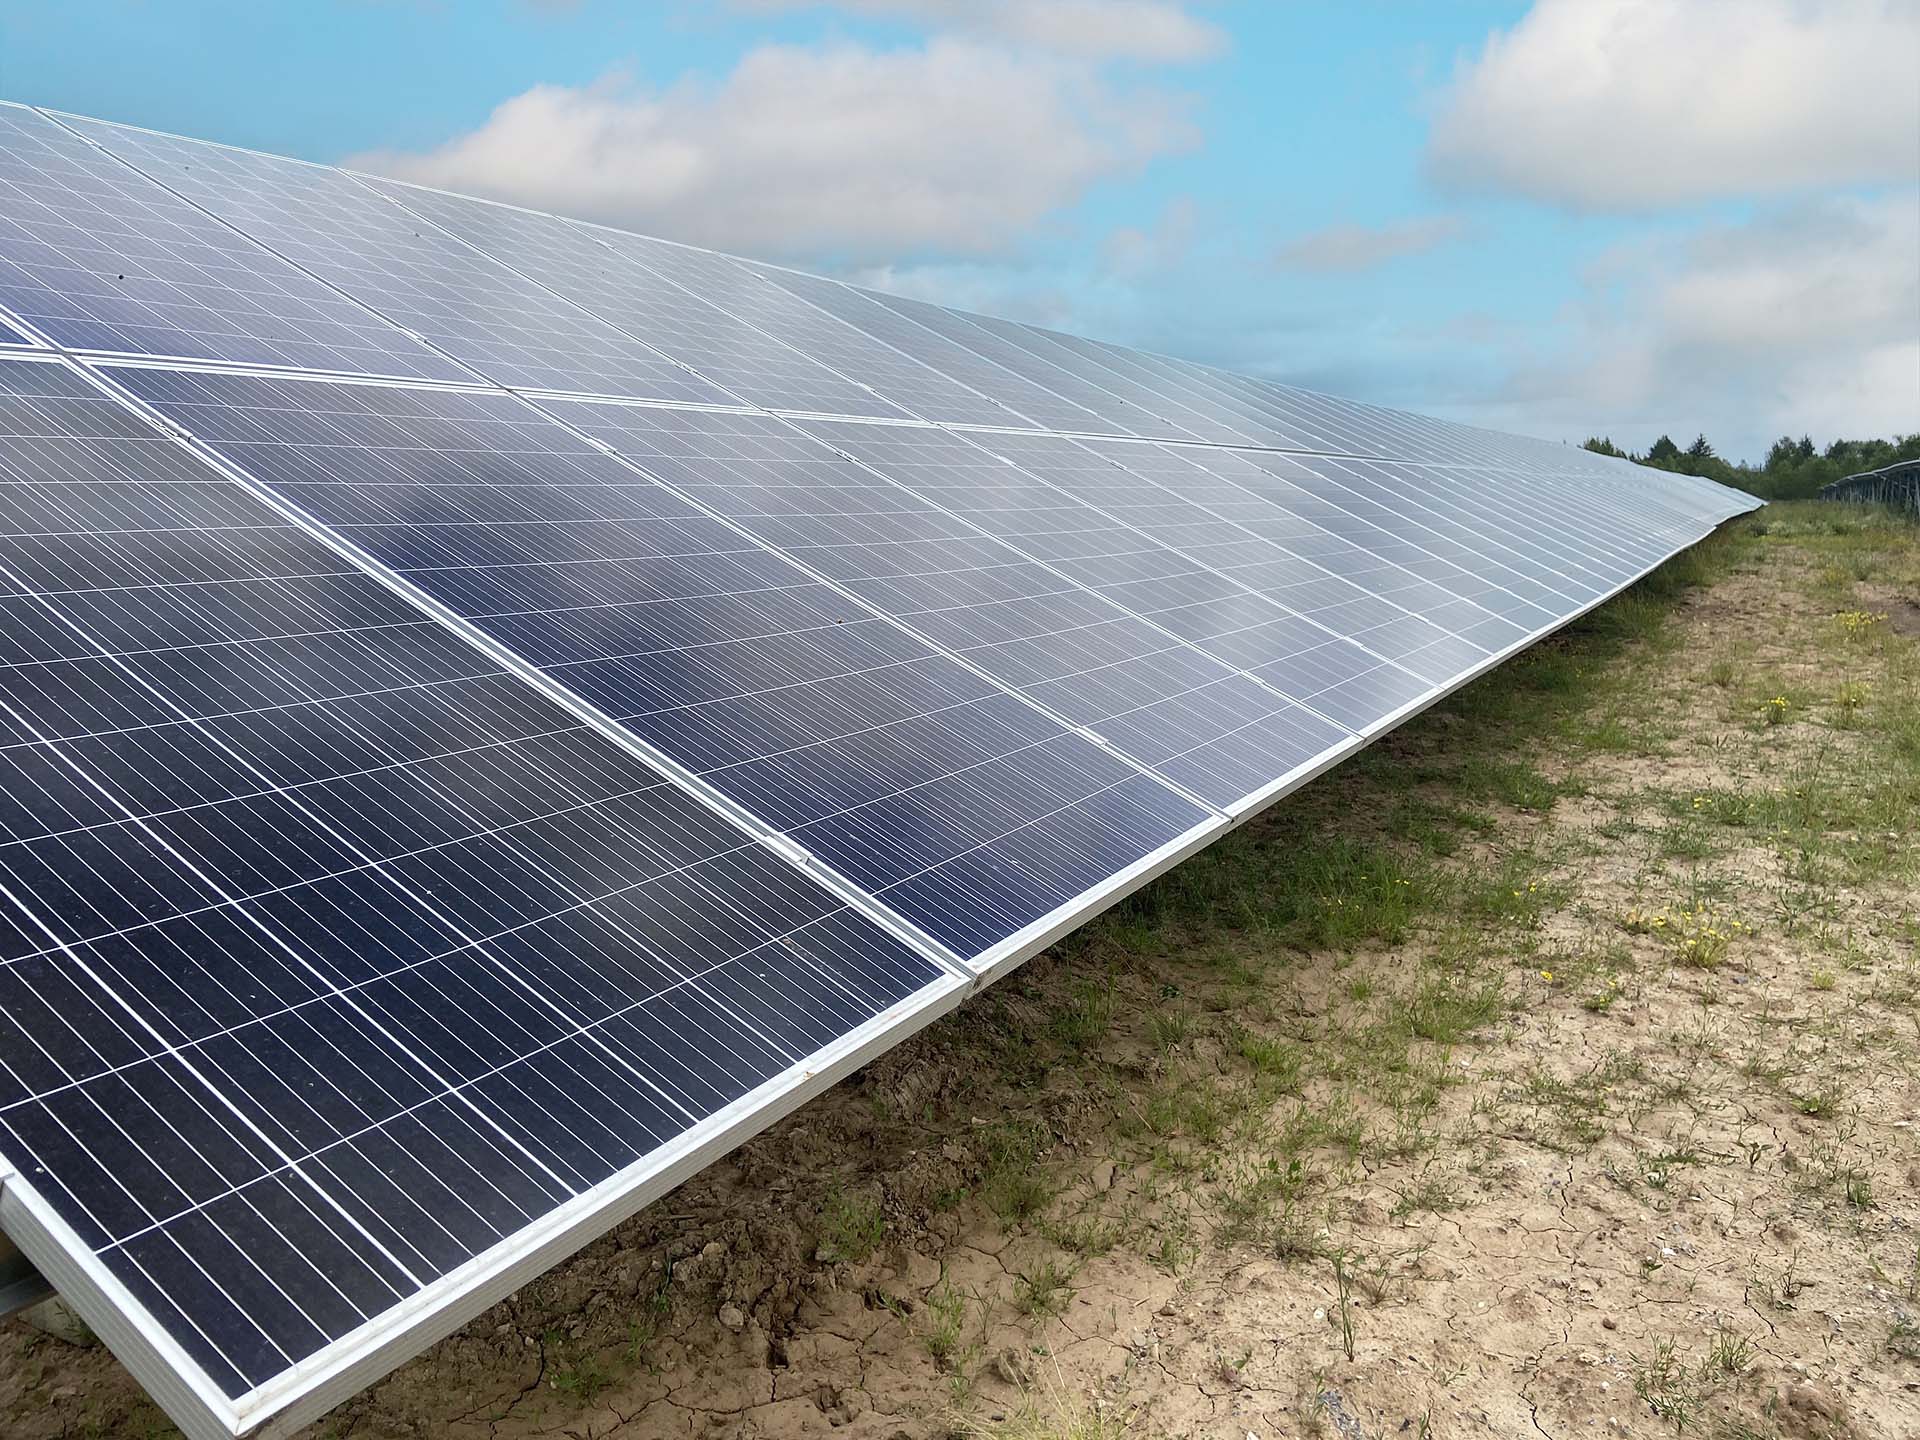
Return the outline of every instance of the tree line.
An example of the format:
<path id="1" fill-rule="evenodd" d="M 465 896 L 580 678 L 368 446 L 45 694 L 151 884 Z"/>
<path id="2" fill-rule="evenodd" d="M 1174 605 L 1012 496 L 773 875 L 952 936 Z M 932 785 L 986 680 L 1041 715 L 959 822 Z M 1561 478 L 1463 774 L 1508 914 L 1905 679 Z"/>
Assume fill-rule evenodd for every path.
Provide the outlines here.
<path id="1" fill-rule="evenodd" d="M 1644 453 L 1629 453 L 1605 437 L 1590 437 L 1583 448 L 1655 468 L 1713 479 L 1769 500 L 1812 497 L 1829 482 L 1905 460 L 1920 459 L 1920 432 L 1888 439 L 1851 440 L 1837 439 L 1821 450 L 1808 437 L 1782 436 L 1773 443 L 1762 466 L 1730 462 L 1718 455 L 1703 433 L 1684 449 L 1663 433 Z"/>

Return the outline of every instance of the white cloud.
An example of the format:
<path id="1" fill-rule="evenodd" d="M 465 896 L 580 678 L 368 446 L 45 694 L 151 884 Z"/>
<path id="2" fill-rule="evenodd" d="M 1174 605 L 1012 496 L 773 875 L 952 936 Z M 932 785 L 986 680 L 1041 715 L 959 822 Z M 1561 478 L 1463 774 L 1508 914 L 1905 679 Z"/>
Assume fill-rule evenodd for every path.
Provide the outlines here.
<path id="1" fill-rule="evenodd" d="M 1779 432 L 1811 432 L 1819 441 L 1920 430 L 1920 194 L 1909 191 L 1884 199 L 1799 202 L 1736 225 L 1714 225 L 1680 238 L 1624 246 L 1588 275 L 1588 296 L 1566 316 L 1558 348 L 1521 358 L 1481 419 L 1539 433 L 1582 437 L 1598 430 L 1642 446 L 1664 430 L 1683 440 L 1703 429 L 1724 454 L 1755 459 Z"/>
<path id="2" fill-rule="evenodd" d="M 1920 47 L 1919 0 L 1540 0 L 1510 31 L 1494 31 L 1479 56 L 1463 61 L 1441 100 L 1429 137 L 1428 165 L 1435 178 L 1456 188 L 1514 193 L 1578 209 L 1634 211 L 1731 195 L 1771 194 L 1859 183 L 1905 182 L 1920 174 L 1920 86 L 1914 74 Z"/>
<path id="3" fill-rule="evenodd" d="M 482 127 L 425 154 L 375 153 L 348 162 L 376 172 L 750 254 L 888 257 L 915 250 L 985 254 L 1002 248 L 1103 179 L 1134 172 L 1154 158 L 1189 147 L 1197 138 L 1182 99 L 1150 84 L 1120 84 L 1087 61 L 936 36 L 922 48 L 878 51 L 851 44 L 811 47 L 769 45 L 753 50 L 718 85 L 688 81 L 661 91 L 640 88 L 615 75 L 591 87 L 537 86 L 500 104 Z"/>
<path id="4" fill-rule="evenodd" d="M 1401 257 L 1427 252 L 1464 234 L 1466 223 L 1455 215 L 1436 215 L 1392 222 L 1376 227 L 1353 224 L 1337 225 L 1307 234 L 1281 246 L 1274 260 L 1283 269 L 1322 273 L 1372 269 Z"/>
<path id="5" fill-rule="evenodd" d="M 829 8 L 871 17 L 900 21 L 1081 57 L 1176 62 L 1202 60 L 1224 51 L 1227 39 L 1219 28 L 1191 13 L 1188 6 L 1175 0 L 732 0 L 736 7 L 761 13 Z"/>

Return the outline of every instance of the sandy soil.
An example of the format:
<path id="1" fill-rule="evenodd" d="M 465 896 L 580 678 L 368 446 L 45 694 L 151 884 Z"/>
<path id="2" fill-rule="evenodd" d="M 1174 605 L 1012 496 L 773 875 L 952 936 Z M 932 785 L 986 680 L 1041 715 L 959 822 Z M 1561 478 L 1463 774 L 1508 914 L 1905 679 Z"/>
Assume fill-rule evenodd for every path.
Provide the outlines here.
<path id="1" fill-rule="evenodd" d="M 1537 1436 L 1920 1437 L 1920 962 L 1915 959 L 1920 763 L 1887 738 L 1914 680 L 1915 563 L 1883 548 L 1838 579 L 1820 540 L 1785 527 L 1724 543 L 1714 583 L 1674 601 L 1670 621 L 1617 647 L 1592 626 L 1559 646 L 1570 697 L 1498 679 L 1422 719 L 1225 842 L 1196 876 L 1129 906 L 800 1112 L 304 1433 L 318 1437 L 1015 1437 Z M 13 1325 L 0 1333 L 0 1429 L 19 1440 L 170 1433 L 111 1357 Z"/>

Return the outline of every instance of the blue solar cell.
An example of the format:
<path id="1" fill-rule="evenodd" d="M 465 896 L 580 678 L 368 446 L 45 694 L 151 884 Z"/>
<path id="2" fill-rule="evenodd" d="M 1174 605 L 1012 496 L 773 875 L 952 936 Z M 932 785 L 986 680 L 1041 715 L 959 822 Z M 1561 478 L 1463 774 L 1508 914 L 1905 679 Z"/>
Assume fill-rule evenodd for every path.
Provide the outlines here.
<path id="1" fill-rule="evenodd" d="M 806 422 L 809 439 L 786 424 L 757 417 L 554 401 L 553 412 L 927 639 L 1219 808 L 1235 805 L 1347 734 L 1135 613 L 1123 598 L 1129 583 L 1147 584 L 1165 550 L 1039 484 L 954 433 L 935 427 Z"/>
<path id="2" fill-rule="evenodd" d="M 751 266 L 756 274 L 880 341 L 921 358 L 924 362 L 999 402 L 1009 414 L 986 423 L 1082 433 L 1112 433 L 1114 428 L 1092 411 L 959 344 L 884 304 L 872 293 L 841 282 L 768 266 Z"/>

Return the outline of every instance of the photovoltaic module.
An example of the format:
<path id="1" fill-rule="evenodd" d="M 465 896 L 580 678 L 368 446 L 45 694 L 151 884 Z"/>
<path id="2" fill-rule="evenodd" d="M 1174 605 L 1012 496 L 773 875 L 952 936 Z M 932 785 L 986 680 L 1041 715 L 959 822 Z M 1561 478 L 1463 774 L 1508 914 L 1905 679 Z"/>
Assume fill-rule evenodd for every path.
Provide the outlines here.
<path id="1" fill-rule="evenodd" d="M 195 1440 L 288 1430 L 343 1399 L 1057 937 L 1418 710 L 1597 604 L 1758 501 L 1736 490 L 1564 446 L 1438 421 L 508 206 L 68 115 L 0 104 L 0 1225 Z"/>

